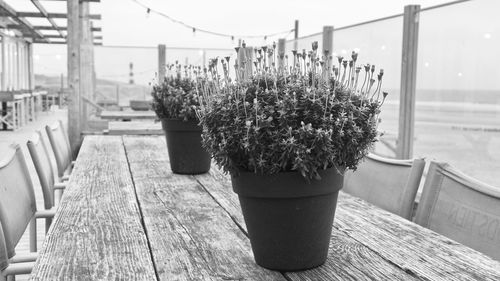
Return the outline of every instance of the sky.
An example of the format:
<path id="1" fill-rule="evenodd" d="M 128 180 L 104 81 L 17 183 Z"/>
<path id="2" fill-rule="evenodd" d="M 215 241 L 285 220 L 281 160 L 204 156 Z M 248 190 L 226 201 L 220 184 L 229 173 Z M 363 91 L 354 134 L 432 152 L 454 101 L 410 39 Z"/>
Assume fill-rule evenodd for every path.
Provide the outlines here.
<path id="1" fill-rule="evenodd" d="M 192 0 L 173 1 L 169 0 L 135 0 L 150 8 L 193 26 L 211 31 L 234 35 L 234 39 L 203 34 L 177 24 L 142 7 L 132 0 L 101 0 L 101 3 L 91 3 L 91 12 L 101 14 L 103 19 L 95 22 L 95 26 L 101 27 L 104 46 L 145 46 L 150 48 L 135 48 L 95 47 L 97 77 L 128 81 L 129 63 L 133 63 L 137 81 L 147 84 L 153 77 L 157 67 L 157 44 L 167 45 L 167 60 L 171 62 L 178 60 L 197 64 L 202 62 L 202 54 L 199 48 L 223 48 L 229 50 L 207 53 L 207 57 L 227 55 L 236 44 L 240 35 L 262 35 L 293 29 L 294 21 L 299 19 L 299 37 L 321 32 L 324 25 L 331 25 L 337 28 L 379 18 L 402 13 L 405 5 L 418 4 L 423 8 L 449 2 L 448 0 L 352 0 L 348 1 L 326 0 L 281 0 L 277 1 L 261 0 L 244 1 L 234 0 L 214 0 L 210 1 Z M 500 25 L 496 13 L 500 8 L 500 0 L 476 0 L 421 13 L 420 19 L 418 86 L 425 88 L 441 88 L 500 89 L 498 78 L 500 72 L 495 62 L 500 61 Z M 347 53 L 358 48 L 361 60 L 383 67 L 386 71 L 386 87 L 399 88 L 401 57 L 402 20 L 399 18 L 334 32 L 334 52 Z M 62 45 L 37 45 L 34 52 L 36 73 L 57 74 L 66 73 L 66 47 Z M 259 46 L 270 44 L 286 33 L 276 37 L 251 39 L 244 39 L 248 45 Z M 65 12 L 65 6 L 63 1 L 42 1 L 50 12 Z M 18 10 L 34 10 L 29 0 L 6 0 Z M 308 48 L 312 40 L 321 40 L 321 35 L 301 41 L 299 48 Z M 188 51 L 177 51 L 170 48 L 187 47 L 195 49 Z M 57 19 L 59 25 L 66 25 L 65 19 Z M 289 33 L 287 39 L 291 39 L 294 35 Z M 288 44 L 287 51 L 292 50 Z"/>
<path id="2" fill-rule="evenodd" d="M 449 2 L 445 0 L 383 0 L 379 1 L 367 0 L 352 0 L 348 1 L 328 0 L 281 0 L 277 1 L 261 0 L 244 1 L 234 0 L 214 0 L 210 1 L 190 0 L 175 1 L 169 0 L 136 0 L 147 6 L 196 27 L 227 34 L 234 34 L 236 42 L 239 35 L 264 35 L 293 29 L 295 19 L 299 20 L 299 36 L 320 32 L 325 25 L 331 25 L 339 27 L 390 15 L 402 13 L 405 5 L 412 4 L 419 4 L 423 7 Z M 231 39 L 208 35 L 197 32 L 193 34 L 192 30 L 173 23 L 167 19 L 153 13 L 147 14 L 146 10 L 132 0 L 103 0 L 100 4 L 94 5 L 91 9 L 102 14 L 103 18 L 102 22 L 104 39 L 104 43 L 108 45 L 140 45 L 155 46 L 160 43 L 168 46 L 217 47 L 231 48 L 234 44 Z M 249 45 L 264 44 L 264 38 L 246 40 Z M 268 38 L 268 42 L 276 41 L 278 37 Z M 292 38 L 294 34 L 290 34 L 288 38 Z"/>

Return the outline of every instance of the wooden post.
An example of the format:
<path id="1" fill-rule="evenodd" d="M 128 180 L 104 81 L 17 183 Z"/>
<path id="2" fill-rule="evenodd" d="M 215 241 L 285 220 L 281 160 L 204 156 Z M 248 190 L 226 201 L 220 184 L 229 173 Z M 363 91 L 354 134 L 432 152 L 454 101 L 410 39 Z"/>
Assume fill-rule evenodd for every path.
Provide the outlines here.
<path id="1" fill-rule="evenodd" d="M 27 53 L 28 59 L 28 86 L 29 90 L 34 90 L 34 72 L 33 53 L 33 47 L 32 43 L 28 43 L 27 45 L 27 49 L 28 55 Z"/>
<path id="2" fill-rule="evenodd" d="M 89 7 L 89 2 L 85 1 L 80 1 L 80 35 L 81 39 L 80 50 L 80 99 L 84 98 L 92 101 L 93 93 L 93 63 L 92 59 L 93 47 L 91 26 L 89 14 L 90 14 Z M 81 130 L 88 130 L 88 119 L 90 114 L 87 102 L 81 101 Z"/>
<path id="3" fill-rule="evenodd" d="M 239 68 L 244 67 L 243 75 L 242 79 L 248 79 L 253 73 L 253 54 L 254 52 L 252 47 L 244 46 L 246 47 L 241 47 L 238 52 L 237 60 L 238 62 Z"/>
<path id="4" fill-rule="evenodd" d="M 323 58 L 321 57 L 324 56 L 326 50 L 328 50 L 328 56 L 330 56 L 333 52 L 333 35 L 334 27 L 332 26 L 324 26 L 323 28 L 322 41 L 322 49 L 318 54 L 319 58 Z M 323 72 L 324 76 L 326 76 L 327 77 L 322 77 L 325 79 L 331 75 L 332 67 L 332 60 L 327 59 L 329 58 L 324 58 L 325 62 L 327 62 L 327 64 L 325 64 L 327 71 Z"/>
<path id="5" fill-rule="evenodd" d="M 398 140 L 397 144 L 396 157 L 400 159 L 408 159 L 413 157 L 414 118 L 415 112 L 416 84 L 417 56 L 418 43 L 419 17 L 420 5 L 408 5 L 404 7 L 402 57 L 400 101 L 399 120 Z"/>
<path id="6" fill-rule="evenodd" d="M 80 9 L 79 0 L 67 0 L 67 42 L 68 84 L 69 95 L 68 98 L 68 134 L 73 154 L 75 157 L 81 142 L 81 138 L 80 134 L 82 130 L 80 116 L 81 112 L 80 83 L 80 39 Z"/>
<path id="7" fill-rule="evenodd" d="M 297 50 L 298 48 L 298 44 L 299 28 L 299 20 L 295 20 L 294 31 L 294 50 Z"/>
<path id="8" fill-rule="evenodd" d="M 4 91 L 6 90 L 6 60 L 5 62 L 6 56 L 6 45 L 5 41 L 6 36 L 2 36 L 2 40 L 1 45 L 2 43 L 1 58 L 1 67 L 2 71 L 1 76 L 1 90 Z M 7 102 L 3 101 L 1 105 L 2 105 L 1 110 L 2 108 L 2 117 L 3 117 L 8 114 L 7 113 Z M 4 123 L 2 124 L 3 130 L 7 130 L 7 124 Z"/>
<path id="9" fill-rule="evenodd" d="M 286 52 L 286 40 L 284 39 L 279 39 L 278 42 L 278 49 L 277 53 L 278 63 L 278 72 L 283 72 L 285 67 L 285 61 L 284 57 Z"/>
<path id="10" fill-rule="evenodd" d="M 163 82 L 163 80 L 166 74 L 166 46 L 162 44 L 161 44 L 159 45 L 158 46 L 158 81 L 159 83 Z"/>

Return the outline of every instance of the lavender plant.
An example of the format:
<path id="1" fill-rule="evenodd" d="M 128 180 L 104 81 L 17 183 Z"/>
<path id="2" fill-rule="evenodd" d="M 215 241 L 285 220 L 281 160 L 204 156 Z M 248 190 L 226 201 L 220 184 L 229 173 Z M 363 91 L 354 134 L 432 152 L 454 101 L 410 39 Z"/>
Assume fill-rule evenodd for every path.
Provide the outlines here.
<path id="1" fill-rule="evenodd" d="M 337 56 L 335 64 L 327 49 L 321 56 L 317 54 L 317 45 L 315 41 L 311 52 L 292 51 L 293 64 L 289 66 L 285 54 L 276 54 L 276 47 L 262 48 L 256 52 L 255 71 L 249 78 L 244 75 L 247 71 L 245 65 L 253 62 L 245 61 L 235 64 L 236 82 L 232 83 L 227 75 L 229 59 L 222 62 L 223 76 L 218 75 L 218 60 L 212 60 L 203 78 L 204 83 L 196 83 L 196 90 L 199 95 L 201 106 L 197 112 L 203 128 L 203 144 L 218 165 L 228 172 L 251 171 L 262 174 L 271 174 L 289 171 L 298 171 L 307 179 L 320 178 L 318 171 L 332 167 L 342 172 L 345 169 L 355 169 L 361 159 L 366 155 L 378 137 L 377 126 L 380 109 L 388 93 L 381 92 L 383 69 L 376 75 L 374 65 L 357 66 L 357 53 L 353 52 L 349 60 Z"/>
<path id="2" fill-rule="evenodd" d="M 166 67 L 167 73 L 163 80 L 153 86 L 151 94 L 153 98 L 152 107 L 159 118 L 173 119 L 177 119 L 185 121 L 199 121 L 196 115 L 196 111 L 199 106 L 199 100 L 196 95 L 195 88 L 196 81 L 195 80 L 196 74 L 200 71 L 199 67 L 191 66 L 184 66 L 184 71 L 182 66 L 177 62 Z"/>

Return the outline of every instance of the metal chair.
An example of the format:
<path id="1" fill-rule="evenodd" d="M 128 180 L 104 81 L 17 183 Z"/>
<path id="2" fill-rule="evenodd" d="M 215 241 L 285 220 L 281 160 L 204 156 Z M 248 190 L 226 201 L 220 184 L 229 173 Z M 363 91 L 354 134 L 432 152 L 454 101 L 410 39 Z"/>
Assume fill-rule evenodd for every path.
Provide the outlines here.
<path id="1" fill-rule="evenodd" d="M 4 232 L 1 222 L 0 225 L 0 281 L 14 280 L 13 276 L 24 274 L 30 274 L 33 268 L 34 264 L 34 259 L 29 259 L 28 261 L 22 260 L 14 260 L 14 258 L 9 258 L 6 242 L 5 241 Z"/>
<path id="2" fill-rule="evenodd" d="M 42 135 L 42 132 L 37 130 L 30 140 L 28 140 L 27 145 L 29 151 L 34 165 L 42 188 L 42 192 L 44 199 L 44 208 L 48 210 L 55 206 L 56 200 L 54 191 L 59 190 L 57 201 L 60 201 L 62 193 L 66 186 L 66 184 L 61 182 L 55 182 L 53 167 L 50 158 L 46 143 Z"/>
<path id="3" fill-rule="evenodd" d="M 415 222 L 420 225 L 428 228 L 500 261 L 500 189 L 474 179 L 466 175 L 445 163 L 431 162 L 425 183 L 421 199 L 416 213 Z"/>
<path id="4" fill-rule="evenodd" d="M 65 130 L 61 120 L 60 120 L 51 126 L 46 126 L 46 131 L 56 160 L 57 168 L 57 173 L 60 180 L 61 181 L 69 179 L 69 175 L 71 171 L 73 163 L 71 159 L 72 155 L 69 141 L 68 136 Z"/>
<path id="5" fill-rule="evenodd" d="M 403 160 L 399 160 L 384 158 L 370 153 L 358 167 L 356 171 L 349 170 L 345 172 L 344 183 L 344 191 L 350 194 L 363 199 L 375 205 L 409 220 L 411 220 L 415 198 L 417 193 L 425 163 L 424 159 Z"/>
<path id="6" fill-rule="evenodd" d="M 3 227 L 7 251 L 9 258 L 13 257 L 15 253 L 15 247 L 24 233 L 29 223 L 31 223 L 29 237 L 30 235 L 30 251 L 36 251 L 36 219 L 52 219 L 55 214 L 55 209 L 37 211 L 36 206 L 35 196 L 31 179 L 23 154 L 19 145 L 14 144 L 10 146 L 4 159 L 0 160 L 0 189 L 1 193 L 0 200 L 0 221 Z"/>

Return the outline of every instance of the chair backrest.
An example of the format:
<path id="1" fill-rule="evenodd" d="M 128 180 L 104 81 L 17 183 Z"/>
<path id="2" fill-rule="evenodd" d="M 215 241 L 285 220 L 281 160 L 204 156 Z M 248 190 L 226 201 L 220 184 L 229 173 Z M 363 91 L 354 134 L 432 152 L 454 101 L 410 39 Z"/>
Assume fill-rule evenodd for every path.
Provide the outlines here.
<path id="1" fill-rule="evenodd" d="M 3 228 L 1 222 L 0 223 L 0 271 L 4 270 L 7 267 L 9 263 L 9 258 L 7 254 L 7 250 L 5 242 L 5 238 L 3 232 Z"/>
<path id="2" fill-rule="evenodd" d="M 55 183 L 53 166 L 51 162 L 47 146 L 43 137 L 42 132 L 37 130 L 31 139 L 28 140 L 27 145 L 29 151 L 38 176 L 42 189 L 44 200 L 44 209 L 51 209 L 54 205 L 54 183 Z"/>
<path id="3" fill-rule="evenodd" d="M 500 261 L 500 188 L 490 186 L 466 175 L 445 163 L 431 162 L 420 201 L 416 213 L 415 222 L 430 229 L 481 252 L 495 259 Z"/>
<path id="4" fill-rule="evenodd" d="M 46 126 L 46 130 L 56 161 L 57 169 L 57 173 L 59 177 L 63 176 L 65 171 L 71 163 L 71 150 L 69 146 L 69 142 L 67 139 L 67 135 L 64 131 L 63 123 L 59 121 L 50 126 Z"/>
<path id="5" fill-rule="evenodd" d="M 399 160 L 384 158 L 370 153 L 359 166 L 356 171 L 346 171 L 344 179 L 344 191 L 348 193 L 361 198 L 375 205 L 409 220 L 411 219 L 415 198 L 420 182 L 425 162 L 423 159 L 404 160 Z"/>
<path id="6" fill-rule="evenodd" d="M 15 253 L 15 247 L 21 238 L 36 211 L 36 202 L 32 183 L 26 163 L 23 154 L 19 145 L 13 143 L 9 148 L 5 157 L 0 160 L 0 222 L 3 227 L 8 257 L 12 257 Z"/>

